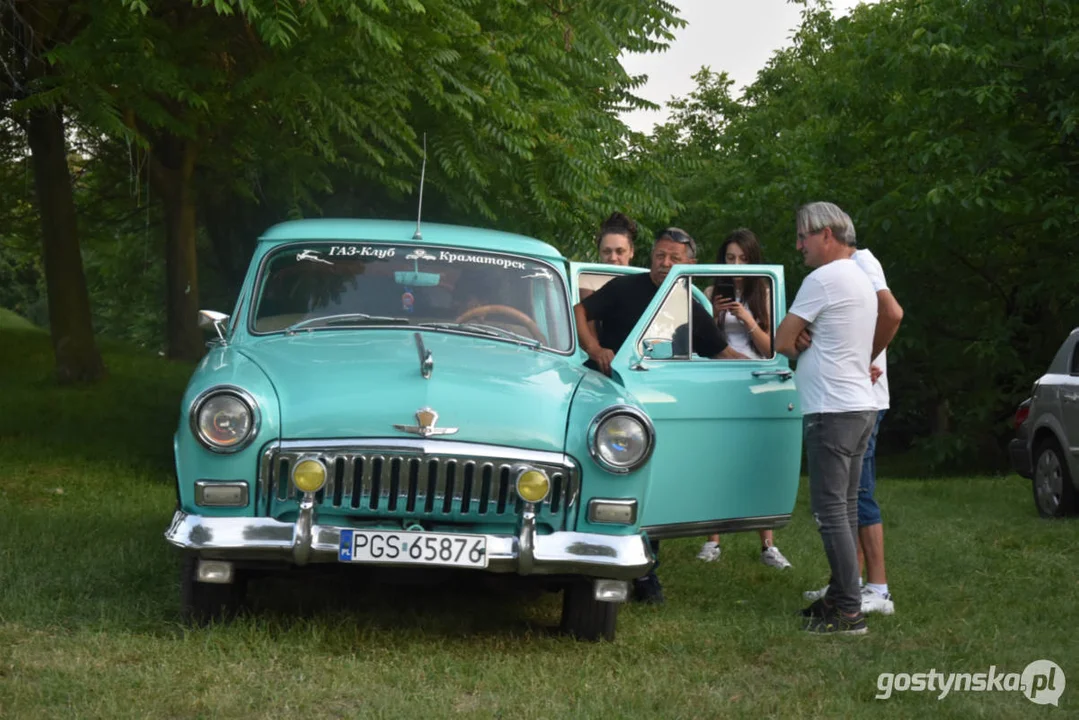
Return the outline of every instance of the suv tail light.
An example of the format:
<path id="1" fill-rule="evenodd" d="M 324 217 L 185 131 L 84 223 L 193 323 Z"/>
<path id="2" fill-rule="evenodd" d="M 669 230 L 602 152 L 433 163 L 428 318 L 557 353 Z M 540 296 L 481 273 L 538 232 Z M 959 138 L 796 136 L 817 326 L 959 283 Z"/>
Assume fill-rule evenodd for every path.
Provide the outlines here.
<path id="1" fill-rule="evenodd" d="M 1017 429 L 1028 419 L 1030 412 L 1030 400 L 1028 399 L 1021 403 L 1018 407 L 1014 417 L 1013 424 L 1015 429 Z"/>

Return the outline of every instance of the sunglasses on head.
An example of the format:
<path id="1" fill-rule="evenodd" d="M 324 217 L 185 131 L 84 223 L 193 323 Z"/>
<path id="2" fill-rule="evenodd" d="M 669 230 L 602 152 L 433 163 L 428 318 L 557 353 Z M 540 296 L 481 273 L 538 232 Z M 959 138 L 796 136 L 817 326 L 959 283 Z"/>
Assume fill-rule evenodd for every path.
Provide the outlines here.
<path id="1" fill-rule="evenodd" d="M 687 233 L 681 229 L 672 227 L 661 231 L 656 237 L 656 242 L 666 239 L 688 246 L 694 257 L 696 253 L 696 245 L 694 239 Z"/>

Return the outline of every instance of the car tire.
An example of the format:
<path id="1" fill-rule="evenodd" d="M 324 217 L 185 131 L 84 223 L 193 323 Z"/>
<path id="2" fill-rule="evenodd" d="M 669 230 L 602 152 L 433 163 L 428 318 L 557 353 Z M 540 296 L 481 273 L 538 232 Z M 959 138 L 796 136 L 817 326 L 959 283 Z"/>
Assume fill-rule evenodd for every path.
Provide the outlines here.
<path id="1" fill-rule="evenodd" d="M 575 580 L 564 588 L 561 628 L 563 632 L 579 640 L 594 642 L 601 640 L 613 641 L 615 638 L 618 614 L 621 603 L 595 601 L 593 583 L 589 580 Z"/>
<path id="2" fill-rule="evenodd" d="M 195 627 L 202 627 L 215 622 L 231 620 L 242 608 L 246 595 L 246 578 L 241 571 L 237 571 L 233 582 L 228 584 L 204 583 L 197 580 L 198 556 L 193 554 L 185 554 L 181 569 L 181 611 L 184 624 Z"/>
<path id="3" fill-rule="evenodd" d="M 1065 457 L 1061 451 L 1058 443 L 1053 439 L 1040 441 L 1035 451 L 1032 484 L 1034 503 L 1040 515 L 1046 518 L 1057 518 L 1075 514 L 1076 510 L 1076 495 Z"/>

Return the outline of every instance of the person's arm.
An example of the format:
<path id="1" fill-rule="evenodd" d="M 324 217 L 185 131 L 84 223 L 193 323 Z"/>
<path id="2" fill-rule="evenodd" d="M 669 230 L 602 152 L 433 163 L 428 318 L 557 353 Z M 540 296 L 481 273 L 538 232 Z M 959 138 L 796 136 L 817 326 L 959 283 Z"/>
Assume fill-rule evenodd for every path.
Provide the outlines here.
<path id="1" fill-rule="evenodd" d="M 765 295 L 765 304 L 764 308 L 765 316 L 762 321 L 758 323 L 754 320 L 754 324 L 752 328 L 748 330 L 749 336 L 755 348 L 762 358 L 769 358 L 772 354 L 772 339 L 769 330 L 771 327 L 771 293 L 766 290 Z"/>
<path id="2" fill-rule="evenodd" d="M 577 328 L 578 339 L 582 348 L 595 363 L 603 373 L 609 375 L 614 354 L 612 350 L 606 349 L 601 346 L 593 324 L 589 321 L 587 313 L 583 304 L 579 303 L 573 307 Z"/>
<path id="3" fill-rule="evenodd" d="M 730 347 L 725 336 L 714 323 L 704 307 L 695 300 L 692 305 L 694 332 L 693 344 L 695 352 L 700 356 L 715 359 L 751 359 Z"/>
<path id="4" fill-rule="evenodd" d="M 747 360 L 751 358 L 735 350 L 728 345 L 720 352 L 712 356 L 713 359 L 724 359 Z"/>
<path id="5" fill-rule="evenodd" d="M 775 350 L 793 361 L 811 346 L 811 336 L 808 327 L 817 317 L 827 303 L 827 294 L 816 270 L 805 279 L 787 313 L 777 329 L 775 336 Z"/>
<path id="6" fill-rule="evenodd" d="M 802 351 L 798 349 L 798 337 L 806 329 L 808 324 L 806 320 L 792 313 L 788 312 L 777 329 L 775 341 L 776 351 L 792 360 L 796 359 Z"/>
<path id="7" fill-rule="evenodd" d="M 871 359 L 876 359 L 894 338 L 904 315 L 903 310 L 890 290 L 885 289 L 877 292 L 878 310 L 873 342 Z"/>

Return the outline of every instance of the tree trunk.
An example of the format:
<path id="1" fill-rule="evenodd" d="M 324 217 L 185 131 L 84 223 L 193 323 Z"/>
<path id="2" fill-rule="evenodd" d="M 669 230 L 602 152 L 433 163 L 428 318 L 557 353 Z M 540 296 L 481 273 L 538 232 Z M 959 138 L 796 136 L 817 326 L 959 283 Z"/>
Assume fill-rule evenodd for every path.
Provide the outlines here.
<path id="1" fill-rule="evenodd" d="M 66 144 L 63 119 L 59 108 L 32 111 L 28 115 L 26 129 L 32 156 L 36 192 L 42 224 L 43 253 L 47 290 L 50 330 L 55 358 L 57 380 L 62 383 L 95 382 L 105 377 L 106 371 L 94 338 L 88 293 L 79 246 L 72 182 L 66 156 Z"/>
<path id="2" fill-rule="evenodd" d="M 166 232 L 166 280 L 167 356 L 174 359 L 197 360 L 205 352 L 205 342 L 197 323 L 198 305 L 197 253 L 196 246 L 196 205 L 193 185 L 196 151 L 191 141 L 166 135 L 151 148 L 151 182 L 162 199 Z"/>

